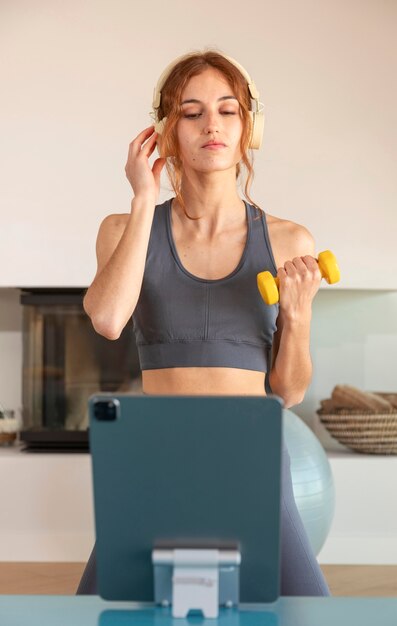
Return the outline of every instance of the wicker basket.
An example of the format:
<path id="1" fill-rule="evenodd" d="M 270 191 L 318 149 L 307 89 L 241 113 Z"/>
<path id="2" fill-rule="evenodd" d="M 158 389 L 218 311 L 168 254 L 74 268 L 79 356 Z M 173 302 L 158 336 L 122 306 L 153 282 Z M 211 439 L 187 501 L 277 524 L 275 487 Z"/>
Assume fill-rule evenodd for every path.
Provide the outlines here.
<path id="1" fill-rule="evenodd" d="M 16 433 L 1 433 L 0 431 L 0 445 L 12 445 L 16 439 Z"/>
<path id="2" fill-rule="evenodd" d="M 342 444 L 359 453 L 372 454 L 383 454 L 388 455 L 397 454 L 397 408 L 389 411 L 376 412 L 359 409 L 336 409 L 332 412 L 321 409 L 317 411 L 321 422 L 332 436 Z M 378 394 L 385 397 L 389 394 Z"/>

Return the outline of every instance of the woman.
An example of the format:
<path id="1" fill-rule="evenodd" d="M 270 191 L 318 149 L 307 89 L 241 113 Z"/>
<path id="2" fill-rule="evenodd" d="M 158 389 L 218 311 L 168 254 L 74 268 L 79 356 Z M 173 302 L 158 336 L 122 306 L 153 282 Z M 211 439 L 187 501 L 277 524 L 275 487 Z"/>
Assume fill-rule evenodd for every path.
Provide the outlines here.
<path id="1" fill-rule="evenodd" d="M 309 344 L 312 301 L 319 287 L 321 276 L 315 259 L 313 238 L 303 226 L 265 214 L 249 197 L 249 185 L 253 172 L 247 149 L 259 141 L 251 133 L 259 115 L 251 113 L 251 96 L 255 97 L 255 89 L 244 69 L 231 59 L 214 50 L 184 56 L 162 74 L 155 98 L 156 132 L 152 126 L 142 131 L 130 145 L 125 171 L 134 193 L 130 214 L 109 215 L 101 224 L 97 240 L 97 273 L 84 298 L 84 307 L 98 333 L 110 339 L 117 339 L 132 314 L 141 364 L 143 389 L 146 394 L 266 395 L 266 386 L 283 399 L 287 408 L 302 401 L 312 373 Z M 281 565 L 281 595 L 329 595 L 329 590 L 311 548 L 294 502 L 288 452 L 284 443 L 282 476 Z M 266 269 L 278 274 L 280 297 L 279 305 L 266 306 L 256 287 L 256 274 Z M 157 207 L 161 171 L 165 164 L 176 196 Z M 94 551 L 77 593 L 96 593 Z M 237 180 L 243 166 L 249 171 L 245 187 L 246 202 L 239 196 Z M 161 155 L 150 167 L 149 160 L 157 145 Z"/>

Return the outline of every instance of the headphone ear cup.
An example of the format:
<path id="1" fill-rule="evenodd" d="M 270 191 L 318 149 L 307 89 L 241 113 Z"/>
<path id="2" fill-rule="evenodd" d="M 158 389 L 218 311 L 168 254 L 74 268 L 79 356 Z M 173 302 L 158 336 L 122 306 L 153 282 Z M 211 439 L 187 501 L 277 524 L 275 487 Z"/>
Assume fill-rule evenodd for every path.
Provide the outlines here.
<path id="1" fill-rule="evenodd" d="M 250 114 L 252 123 L 251 137 L 249 145 L 249 148 L 255 149 L 259 149 L 261 146 L 264 130 L 264 114 L 262 111 L 258 112 L 252 112 L 251 110 Z"/>
<path id="2" fill-rule="evenodd" d="M 173 155 L 167 154 L 163 150 L 165 149 L 161 149 L 161 136 L 164 132 L 165 126 L 167 120 L 166 116 L 159 121 L 156 121 L 154 127 L 155 132 L 157 132 L 160 136 L 156 142 L 157 146 L 157 149 L 160 155 L 160 156 L 165 158 Z"/>
<path id="3" fill-rule="evenodd" d="M 155 132 L 156 132 L 161 135 L 163 133 L 165 126 L 167 118 L 165 117 L 160 120 L 161 121 L 156 121 L 155 124 L 154 128 Z"/>

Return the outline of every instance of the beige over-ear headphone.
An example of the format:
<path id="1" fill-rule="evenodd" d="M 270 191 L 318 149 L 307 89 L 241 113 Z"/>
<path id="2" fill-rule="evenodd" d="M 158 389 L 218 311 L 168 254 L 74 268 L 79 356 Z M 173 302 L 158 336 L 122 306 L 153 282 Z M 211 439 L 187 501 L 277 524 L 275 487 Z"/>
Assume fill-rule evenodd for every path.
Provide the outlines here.
<path id="1" fill-rule="evenodd" d="M 255 149 L 259 149 L 262 142 L 264 127 L 264 119 L 263 104 L 259 102 L 259 93 L 254 83 L 249 75 L 243 67 L 235 60 L 228 56 L 218 52 L 238 69 L 247 82 L 251 98 L 254 102 L 255 109 L 250 112 L 252 122 L 249 148 Z M 171 73 L 174 67 L 181 61 L 193 55 L 187 54 L 177 58 L 167 66 L 161 75 L 154 90 L 153 103 L 152 102 L 153 111 L 151 114 L 155 123 L 155 131 L 161 135 L 164 129 L 166 122 L 166 117 L 158 121 L 158 111 L 161 101 L 161 91 L 168 77 Z"/>

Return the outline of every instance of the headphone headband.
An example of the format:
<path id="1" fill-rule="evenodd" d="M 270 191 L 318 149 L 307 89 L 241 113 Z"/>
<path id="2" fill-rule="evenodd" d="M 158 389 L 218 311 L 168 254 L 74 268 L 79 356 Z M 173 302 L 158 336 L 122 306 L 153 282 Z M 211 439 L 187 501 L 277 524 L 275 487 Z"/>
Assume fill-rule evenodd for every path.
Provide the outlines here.
<path id="1" fill-rule="evenodd" d="M 255 111 L 251 111 L 252 129 L 250 147 L 254 149 L 259 149 L 262 141 L 264 122 L 263 106 L 259 101 L 259 93 L 255 84 L 248 73 L 241 64 L 231 57 L 217 51 L 215 52 L 226 59 L 239 70 L 240 74 L 245 78 L 251 98 L 255 103 Z M 165 68 L 160 76 L 154 89 L 152 105 L 153 109 L 152 116 L 155 121 L 155 130 L 160 134 L 162 133 L 166 119 L 158 120 L 157 112 L 161 102 L 161 91 L 165 83 L 175 66 L 184 60 L 195 56 L 195 53 L 189 53 L 178 57 Z M 197 53 L 198 57 L 201 53 Z"/>

